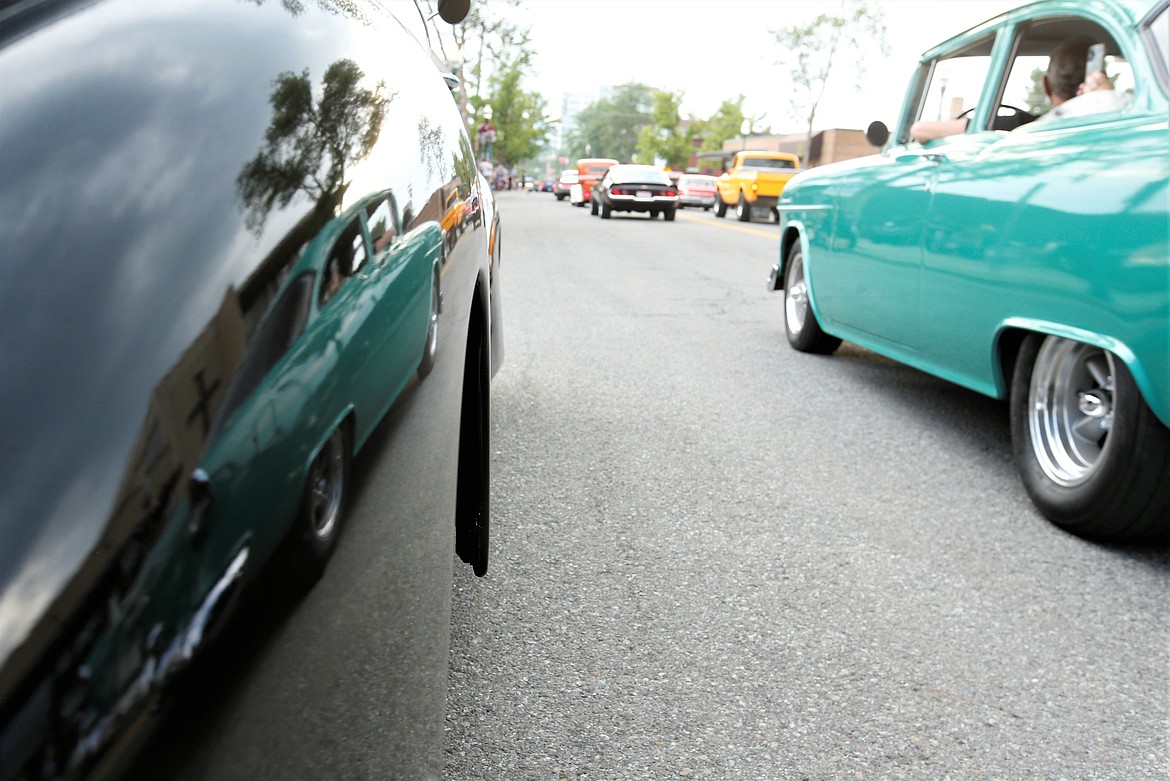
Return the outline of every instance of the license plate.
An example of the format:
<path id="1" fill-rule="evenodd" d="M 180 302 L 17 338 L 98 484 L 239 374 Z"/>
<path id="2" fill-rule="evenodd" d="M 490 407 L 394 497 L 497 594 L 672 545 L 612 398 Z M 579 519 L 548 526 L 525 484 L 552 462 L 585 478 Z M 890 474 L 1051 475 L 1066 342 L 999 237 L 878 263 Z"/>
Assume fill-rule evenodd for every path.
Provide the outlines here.
<path id="1" fill-rule="evenodd" d="M 637 190 L 636 193 L 636 197 L 641 198 L 648 198 L 652 197 L 652 192 L 647 190 Z"/>

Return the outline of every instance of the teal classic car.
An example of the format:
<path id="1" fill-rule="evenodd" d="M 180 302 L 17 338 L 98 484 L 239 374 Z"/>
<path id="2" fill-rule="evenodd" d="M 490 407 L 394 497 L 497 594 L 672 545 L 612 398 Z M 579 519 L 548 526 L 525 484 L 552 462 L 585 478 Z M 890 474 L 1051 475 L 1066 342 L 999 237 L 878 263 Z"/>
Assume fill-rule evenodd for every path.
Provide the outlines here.
<path id="1" fill-rule="evenodd" d="M 881 154 L 802 172 L 783 191 L 780 253 L 768 286 L 784 292 L 784 325 L 790 344 L 799 351 L 828 354 L 844 339 L 995 398 L 1009 399 L 1013 447 L 1025 487 L 1040 512 L 1071 533 L 1100 540 L 1166 539 L 1170 534 L 1170 127 L 1170 3 L 1045 0 L 1010 11 L 947 41 L 922 55 L 894 130 L 874 122 L 867 133 Z M 1082 41 L 1073 83 L 1092 74 L 1114 95 L 1086 110 L 1049 111 L 1062 100 L 1044 94 L 1050 59 L 1059 46 Z M 956 119 L 948 135 L 921 143 L 910 137 L 916 122 Z M 1080 64 L 1103 48 L 1104 66 Z"/>

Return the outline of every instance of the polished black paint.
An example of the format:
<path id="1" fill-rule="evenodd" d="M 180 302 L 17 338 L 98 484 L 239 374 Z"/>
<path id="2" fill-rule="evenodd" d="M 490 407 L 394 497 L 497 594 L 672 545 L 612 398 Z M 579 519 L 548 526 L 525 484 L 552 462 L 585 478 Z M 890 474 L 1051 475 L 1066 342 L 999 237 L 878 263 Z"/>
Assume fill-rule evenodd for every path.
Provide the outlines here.
<path id="1" fill-rule="evenodd" d="M 484 383 L 500 364 L 498 222 L 447 88 L 420 45 L 377 3 L 258 2 L 31 2 L 0 11 L 0 247 L 0 415 L 4 445 L 0 452 L 0 771 L 2 779 L 101 774 L 126 764 L 113 756 L 174 676 L 148 670 L 162 654 L 159 636 L 139 626 L 164 598 L 169 610 L 191 614 L 208 605 L 207 634 L 235 603 L 235 590 L 253 579 L 264 561 L 254 552 L 230 580 L 216 564 L 191 593 L 146 594 L 127 605 L 124 595 L 139 593 L 153 552 L 166 545 L 182 552 L 180 566 L 199 566 L 200 538 L 196 528 L 204 486 L 194 470 L 213 441 L 217 414 L 250 340 L 307 242 L 327 220 L 369 193 L 389 188 L 395 195 L 394 225 L 403 238 L 441 226 L 441 339 L 433 372 L 408 390 L 395 415 L 417 460 L 371 478 L 383 492 L 410 485 L 408 510 L 386 521 L 412 544 L 417 577 L 386 598 L 382 611 L 404 604 L 400 640 L 423 649 L 405 673 L 439 702 L 408 726 L 396 756 L 402 767 L 432 766 L 440 729 L 447 613 L 443 600 L 455 548 L 456 484 L 460 465 L 459 434 L 470 332 Z M 242 184 L 281 114 L 277 88 L 282 78 L 302 76 L 321 101 L 325 74 L 341 62 L 353 63 L 370 89 L 379 83 L 387 101 L 384 120 L 351 129 L 374 136 L 373 144 L 321 150 L 311 175 L 291 184 L 276 171 L 277 184 L 258 196 Z M 118 656 L 97 652 L 109 642 L 130 643 Z M 412 589 L 437 591 L 422 611 Z M 218 582 L 233 599 L 205 601 Z M 126 669 L 91 669 L 93 659 L 108 659 Z M 487 478 L 464 469 L 463 477 L 481 490 Z"/>

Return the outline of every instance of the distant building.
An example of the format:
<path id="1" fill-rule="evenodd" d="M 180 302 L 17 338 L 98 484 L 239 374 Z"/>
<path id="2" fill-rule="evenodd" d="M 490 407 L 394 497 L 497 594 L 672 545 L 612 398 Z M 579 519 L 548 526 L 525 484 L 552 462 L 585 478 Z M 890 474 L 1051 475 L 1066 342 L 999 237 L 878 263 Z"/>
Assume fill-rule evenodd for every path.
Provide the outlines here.
<path id="1" fill-rule="evenodd" d="M 746 150 L 781 152 L 802 155 L 807 139 L 806 133 L 754 135 L 729 139 L 724 142 L 722 150 L 695 154 L 694 167 L 701 172 L 718 174 L 727 169 L 727 163 L 735 152 Z M 815 133 L 811 141 L 806 167 L 815 167 L 819 165 L 875 154 L 879 151 L 870 144 L 861 130 L 833 128 Z"/>

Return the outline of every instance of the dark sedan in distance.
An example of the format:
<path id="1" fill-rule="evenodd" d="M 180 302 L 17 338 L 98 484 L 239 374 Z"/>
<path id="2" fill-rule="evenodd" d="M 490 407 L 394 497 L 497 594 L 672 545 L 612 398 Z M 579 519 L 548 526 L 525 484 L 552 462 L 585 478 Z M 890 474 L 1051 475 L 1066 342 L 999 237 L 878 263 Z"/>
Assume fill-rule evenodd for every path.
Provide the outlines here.
<path id="1" fill-rule="evenodd" d="M 652 219 L 661 213 L 666 221 L 673 221 L 679 204 L 678 189 L 663 170 L 649 165 L 620 164 L 611 167 L 601 181 L 594 188 L 591 204 L 591 213 L 609 219 L 614 211 L 647 213 Z"/>

